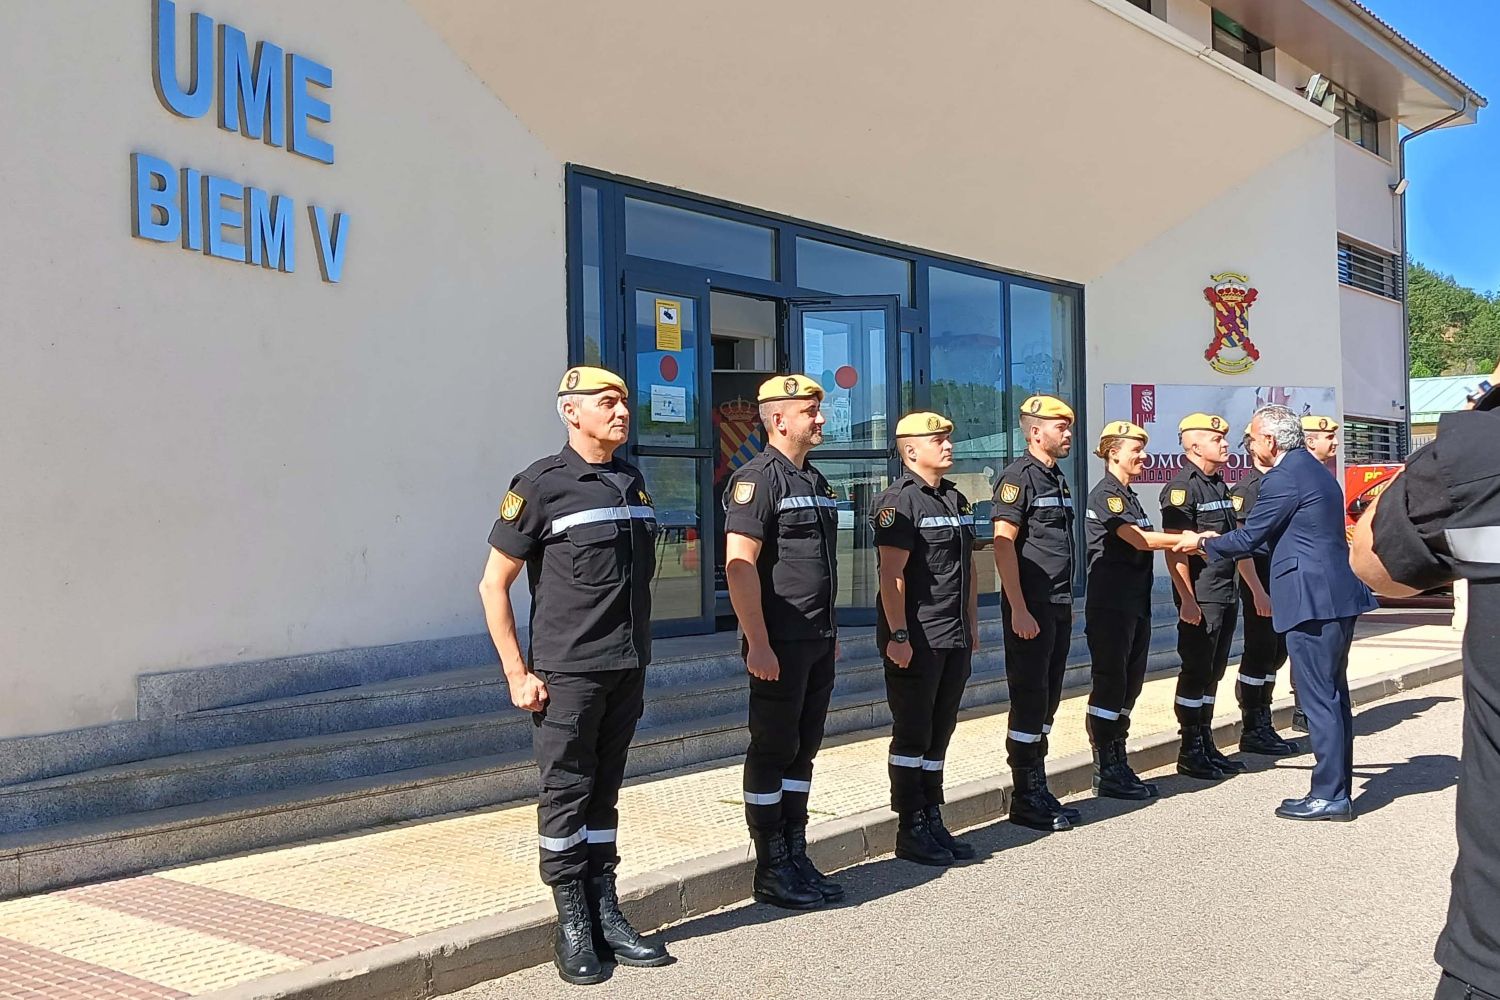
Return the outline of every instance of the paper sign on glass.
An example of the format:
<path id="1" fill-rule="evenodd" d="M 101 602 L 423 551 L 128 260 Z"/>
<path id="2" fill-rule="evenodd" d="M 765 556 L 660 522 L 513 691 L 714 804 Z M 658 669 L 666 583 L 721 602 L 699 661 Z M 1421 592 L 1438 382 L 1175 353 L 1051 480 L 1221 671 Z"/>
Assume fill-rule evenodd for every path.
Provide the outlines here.
<path id="1" fill-rule="evenodd" d="M 682 351 L 681 302 L 677 300 L 655 299 L 655 312 L 656 350 L 661 351 Z"/>

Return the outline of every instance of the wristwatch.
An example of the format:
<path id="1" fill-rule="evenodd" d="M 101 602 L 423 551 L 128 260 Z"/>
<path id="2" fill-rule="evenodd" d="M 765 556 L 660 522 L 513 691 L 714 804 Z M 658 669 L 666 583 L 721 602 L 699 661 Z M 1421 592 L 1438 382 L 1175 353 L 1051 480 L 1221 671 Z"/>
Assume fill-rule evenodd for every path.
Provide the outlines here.
<path id="1" fill-rule="evenodd" d="M 909 631 L 905 628 L 893 630 L 890 635 L 891 641 L 898 643 L 905 643 L 909 641 Z"/>

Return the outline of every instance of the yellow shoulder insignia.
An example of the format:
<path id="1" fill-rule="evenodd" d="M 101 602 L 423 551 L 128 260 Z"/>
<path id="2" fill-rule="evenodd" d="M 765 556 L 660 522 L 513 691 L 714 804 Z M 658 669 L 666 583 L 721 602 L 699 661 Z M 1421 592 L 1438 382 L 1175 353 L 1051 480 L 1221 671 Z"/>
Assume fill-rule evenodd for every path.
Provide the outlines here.
<path id="1" fill-rule="evenodd" d="M 1019 497 L 1020 493 L 1020 489 L 1019 485 L 1007 482 L 1002 484 L 1000 494 L 1000 498 L 1003 503 L 1014 504 Z"/>
<path id="2" fill-rule="evenodd" d="M 1107 498 L 1107 506 L 1110 512 L 1116 514 L 1120 514 L 1124 512 L 1125 506 L 1124 498 L 1116 496 L 1111 496 Z"/>
<path id="3" fill-rule="evenodd" d="M 500 519 L 508 522 L 515 521 L 524 507 L 525 499 L 513 491 L 508 491 L 503 500 L 499 512 Z"/>
<path id="4" fill-rule="evenodd" d="M 1186 489 L 1171 489 L 1169 497 L 1170 506 L 1182 506 L 1186 503 L 1187 493 Z"/>
<path id="5" fill-rule="evenodd" d="M 756 487 L 756 483 L 752 481 L 742 481 L 735 484 L 733 495 L 734 502 L 741 505 L 749 503 L 755 494 Z"/>
<path id="6" fill-rule="evenodd" d="M 895 522 L 897 512 L 895 508 L 884 508 L 878 511 L 876 521 L 878 527 L 883 528 L 889 528 L 893 526 Z"/>
<path id="7" fill-rule="evenodd" d="M 1243 509 L 1244 498 L 1237 494 L 1232 496 L 1233 509 L 1238 512 Z"/>

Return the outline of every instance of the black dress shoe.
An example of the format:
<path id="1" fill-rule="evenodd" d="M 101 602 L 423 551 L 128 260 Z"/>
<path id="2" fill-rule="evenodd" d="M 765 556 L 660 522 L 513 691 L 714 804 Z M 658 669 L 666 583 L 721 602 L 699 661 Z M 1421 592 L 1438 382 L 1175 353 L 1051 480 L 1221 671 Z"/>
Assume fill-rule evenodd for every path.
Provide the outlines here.
<path id="1" fill-rule="evenodd" d="M 1275 811 L 1277 816 L 1282 818 L 1307 821 L 1322 820 L 1345 822 L 1352 821 L 1355 817 L 1351 801 L 1348 797 L 1332 800 L 1309 797 L 1299 802 L 1285 803 Z"/>
<path id="2" fill-rule="evenodd" d="M 1290 729 L 1304 733 L 1310 733 L 1308 721 L 1304 712 L 1300 708 L 1294 709 Z"/>

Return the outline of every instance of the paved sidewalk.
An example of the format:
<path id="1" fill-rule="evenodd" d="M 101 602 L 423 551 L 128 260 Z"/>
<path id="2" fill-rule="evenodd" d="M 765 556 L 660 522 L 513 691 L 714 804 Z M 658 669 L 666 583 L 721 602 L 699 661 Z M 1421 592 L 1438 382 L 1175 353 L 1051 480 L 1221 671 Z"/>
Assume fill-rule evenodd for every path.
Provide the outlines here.
<path id="1" fill-rule="evenodd" d="M 7 1000 L 182 997 L 203 994 L 526 907 L 547 897 L 537 880 L 534 804 L 527 802 L 420 820 L 177 867 L 155 873 L 0 902 L 0 998 Z M 738 758 L 635 780 L 621 794 L 623 878 L 745 845 Z M 865 732 L 831 740 L 820 755 L 812 797 L 815 822 L 882 808 L 888 799 L 885 732 Z M 1372 616 L 1363 623 L 1351 664 L 1351 679 L 1379 675 L 1459 653 L 1459 637 L 1446 624 L 1400 627 L 1401 620 Z M 993 776 L 1002 770 L 1006 713 L 992 709 L 966 713 L 947 757 L 950 785 Z M 1174 731 L 1171 677 L 1149 681 L 1134 716 L 1133 739 Z M 1074 691 L 1064 702 L 1051 740 L 1054 758 L 1087 749 L 1083 728 L 1084 692 Z M 1223 713 L 1234 713 L 1233 666 L 1219 695 Z"/>

